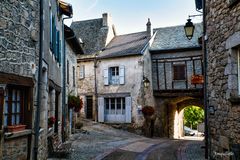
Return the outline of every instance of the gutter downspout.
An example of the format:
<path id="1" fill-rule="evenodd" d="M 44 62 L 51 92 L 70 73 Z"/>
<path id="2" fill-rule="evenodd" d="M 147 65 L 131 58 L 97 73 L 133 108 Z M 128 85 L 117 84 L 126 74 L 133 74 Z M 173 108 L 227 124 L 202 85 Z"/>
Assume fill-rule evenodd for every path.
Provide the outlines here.
<path id="1" fill-rule="evenodd" d="M 43 23 L 44 18 L 43 15 L 43 10 L 44 0 L 40 0 L 40 39 L 39 37 L 40 41 L 39 61 L 38 78 L 37 95 L 37 102 L 36 111 L 35 116 L 36 114 L 34 133 L 35 131 L 34 146 L 34 159 L 37 160 L 38 154 L 38 148 L 39 136 L 39 132 L 40 114 L 40 108 L 42 104 L 41 98 L 42 96 L 41 90 L 42 86 L 42 68 L 43 50 L 43 37 L 44 31 L 43 33 L 44 28 Z"/>
<path id="2" fill-rule="evenodd" d="M 66 50 L 65 46 L 64 29 L 64 21 L 65 19 L 69 19 L 73 17 L 71 15 L 70 17 L 66 17 L 62 18 L 62 34 L 63 48 L 62 65 L 62 72 L 63 76 L 62 85 L 63 89 L 62 90 L 62 108 L 63 120 L 62 118 L 63 124 L 63 132 L 62 141 L 65 142 L 66 134 L 66 123 L 67 115 L 66 98 L 66 80 L 65 82 L 66 78 L 66 56 L 65 54 Z"/>
<path id="3" fill-rule="evenodd" d="M 98 122 L 98 108 L 97 105 L 98 107 L 97 101 L 98 103 L 98 96 L 97 91 L 98 93 L 97 86 L 97 77 L 96 73 L 97 65 L 97 55 L 96 53 L 94 60 L 94 72 L 95 84 L 94 82 L 95 88 L 94 92 L 95 96 L 95 115 L 94 119 L 95 117 L 95 122 Z"/>
<path id="4" fill-rule="evenodd" d="M 204 118 L 205 124 L 205 158 L 208 159 L 208 147 L 209 141 L 208 120 L 208 103 L 207 86 L 207 82 L 208 84 L 207 77 L 207 52 L 206 43 L 207 39 L 206 30 L 206 1 L 204 0 L 202 0 L 203 8 L 203 50 L 204 56 L 203 54 L 204 62 L 204 81 L 205 79 L 204 88 L 204 104 L 205 120 Z"/>

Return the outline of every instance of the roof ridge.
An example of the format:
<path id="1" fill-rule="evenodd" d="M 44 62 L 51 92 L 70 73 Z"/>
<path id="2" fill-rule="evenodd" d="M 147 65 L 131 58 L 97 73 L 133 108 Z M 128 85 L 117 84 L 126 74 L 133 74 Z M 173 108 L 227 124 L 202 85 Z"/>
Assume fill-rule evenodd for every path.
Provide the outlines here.
<path id="1" fill-rule="evenodd" d="M 184 24 L 180 25 L 168 26 L 163 27 L 153 28 L 153 30 L 162 29 L 173 28 L 180 27 L 184 27 Z M 196 25 L 203 24 L 201 22 L 199 23 L 193 23 Z"/>
<path id="2" fill-rule="evenodd" d="M 117 35 L 117 37 L 121 36 L 125 36 L 135 34 L 147 32 L 148 31 L 142 31 L 138 32 L 130 33 L 119 35 Z"/>
<path id="3" fill-rule="evenodd" d="M 89 19 L 85 20 L 73 21 L 72 24 L 74 23 L 85 22 L 90 21 L 101 20 L 103 18 L 97 18 L 93 19 Z"/>

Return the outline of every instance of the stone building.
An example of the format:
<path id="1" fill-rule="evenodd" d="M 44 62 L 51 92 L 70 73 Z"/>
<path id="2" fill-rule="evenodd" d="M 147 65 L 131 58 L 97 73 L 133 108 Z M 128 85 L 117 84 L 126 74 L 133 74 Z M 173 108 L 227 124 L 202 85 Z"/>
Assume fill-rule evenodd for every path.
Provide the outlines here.
<path id="1" fill-rule="evenodd" d="M 155 104 L 156 116 L 154 126 L 154 135 L 162 137 L 176 138 L 180 138 L 184 135 L 183 130 L 183 118 L 184 108 L 185 108 L 191 105 L 195 105 L 203 108 L 203 84 L 193 84 L 192 77 L 197 75 L 202 77 L 203 74 L 201 46 L 198 41 L 202 34 L 202 24 L 195 24 L 195 32 L 192 40 L 188 40 L 185 35 L 184 30 L 184 26 L 175 26 L 171 27 L 159 28 L 154 29 L 154 37 L 153 42 L 149 50 L 150 50 L 152 63 L 152 77 L 153 93 Z"/>
<path id="2" fill-rule="evenodd" d="M 140 128 L 143 124 L 143 117 L 141 111 L 142 107 L 147 104 L 144 97 L 144 89 L 143 85 L 144 73 L 144 66 L 147 66 L 147 62 L 151 62 L 149 57 L 149 61 L 144 60 L 149 56 L 148 51 L 149 42 L 151 35 L 146 31 L 143 32 L 140 32 L 116 36 L 113 39 L 104 49 L 104 50 L 97 55 L 96 71 L 97 73 L 96 79 L 97 83 L 98 107 L 98 121 L 108 123 L 132 123 L 135 127 Z M 149 104 L 151 99 L 148 99 Z"/>
<path id="3" fill-rule="evenodd" d="M 101 18 L 89 20 L 72 22 L 71 27 L 76 34 L 77 38 L 81 39 L 83 43 L 83 47 L 84 55 L 79 56 L 77 62 L 78 60 L 77 72 L 78 92 L 84 103 L 84 109 L 82 109 L 82 115 L 87 118 L 92 119 L 97 121 L 97 117 L 96 113 L 97 103 L 96 89 L 95 78 L 95 58 L 96 54 L 102 50 L 112 39 L 116 34 L 114 26 L 112 23 L 112 19 L 110 14 L 104 13 Z"/>
<path id="4" fill-rule="evenodd" d="M 219 154 L 229 151 L 234 153 L 234 155 L 228 154 L 223 157 L 225 159 L 240 159 L 240 121 L 240 103 L 239 99 L 240 91 L 239 74 L 240 32 L 240 0 L 234 0 L 226 1 L 220 0 L 218 1 L 206 1 L 206 35 L 208 36 L 207 45 L 207 72 L 208 80 L 207 86 L 208 96 L 209 124 L 208 122 L 209 132 L 210 158 L 215 159 L 220 159 Z"/>
<path id="5" fill-rule="evenodd" d="M 20 1 L 12 0 L 10 1 L 4 0 L 0 2 L 0 56 L 0 106 L 1 110 L 0 114 L 1 132 L 1 146 L 0 159 L 19 159 L 24 160 L 33 158 L 34 154 L 38 153 L 38 159 L 46 159 L 48 155 L 48 145 L 47 137 L 54 133 L 58 134 L 61 138 L 63 134 L 62 129 L 62 85 L 62 67 L 63 37 L 62 15 L 71 16 L 72 12 L 70 5 L 59 1 L 53 0 L 43 3 L 43 26 L 42 30 L 44 40 L 41 41 L 39 36 L 40 24 L 40 13 L 40 0 L 32 1 Z M 42 68 L 39 68 L 39 60 L 40 46 L 42 46 Z M 55 116 L 56 120 L 55 124 L 49 124 L 48 119 Z M 39 89 L 42 97 L 37 98 L 37 93 Z M 36 121 L 37 113 L 40 117 L 40 122 Z M 38 72 L 42 72 L 42 77 L 38 77 Z M 39 143 L 35 143 L 37 138 Z M 39 112 L 35 111 L 39 108 Z M 33 148 L 38 149 L 33 151 Z"/>
<path id="6" fill-rule="evenodd" d="M 152 62 L 148 51 L 150 36 L 151 38 L 151 25 L 149 21 L 147 31 L 123 35 L 117 35 L 110 16 L 109 14 L 103 14 L 103 17 L 99 19 L 88 20 L 84 21 L 74 22 L 71 26 L 76 33 L 82 40 L 84 44 L 83 50 L 85 51 L 86 55 L 78 57 L 79 73 L 78 86 L 79 90 L 79 94 L 84 100 L 84 109 L 82 113 L 86 118 L 93 119 L 100 122 L 113 123 L 132 123 L 141 126 L 143 117 L 141 113 L 141 109 L 145 101 L 143 99 L 147 94 L 143 95 L 143 70 L 149 71 L 147 70 L 151 67 L 142 67 L 147 65 Z M 146 74 L 151 81 L 149 72 Z M 153 103 L 153 100 L 148 99 L 149 103 Z"/>
<path id="7" fill-rule="evenodd" d="M 81 45 L 79 40 L 75 35 L 75 34 L 71 28 L 65 25 L 64 28 L 64 33 L 66 50 L 65 54 L 66 54 L 66 92 L 67 97 L 69 95 L 78 96 L 77 91 L 77 82 L 78 78 L 77 71 L 77 55 L 83 54 L 82 46 Z M 69 133 L 71 134 L 74 127 L 75 122 L 78 115 L 76 113 L 75 115 L 74 109 L 68 109 Z"/>
<path id="8" fill-rule="evenodd" d="M 37 85 L 36 81 L 37 79 L 36 64 L 38 63 L 39 47 L 38 31 L 39 29 L 39 9 L 35 7 L 40 2 L 36 1 L 23 1 L 25 2 L 16 1 L 2 0 L 0 3 L 0 77 L 0 128 L 0 138 L 1 142 L 0 147 L 0 159 L 25 159 L 30 158 L 31 152 L 31 148 L 33 147 L 32 132 L 34 121 L 33 115 L 35 110 L 34 103 Z M 25 129 L 21 132 L 12 132 L 14 124 Z"/>

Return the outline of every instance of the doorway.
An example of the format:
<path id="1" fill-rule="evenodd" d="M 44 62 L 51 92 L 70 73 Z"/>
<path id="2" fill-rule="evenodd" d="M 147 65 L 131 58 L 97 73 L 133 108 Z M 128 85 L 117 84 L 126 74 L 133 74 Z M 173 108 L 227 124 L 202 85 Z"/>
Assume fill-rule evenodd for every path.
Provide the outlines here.
<path id="1" fill-rule="evenodd" d="M 92 96 L 88 96 L 86 97 L 87 103 L 87 111 L 86 118 L 88 119 L 92 119 L 93 117 L 93 97 Z"/>

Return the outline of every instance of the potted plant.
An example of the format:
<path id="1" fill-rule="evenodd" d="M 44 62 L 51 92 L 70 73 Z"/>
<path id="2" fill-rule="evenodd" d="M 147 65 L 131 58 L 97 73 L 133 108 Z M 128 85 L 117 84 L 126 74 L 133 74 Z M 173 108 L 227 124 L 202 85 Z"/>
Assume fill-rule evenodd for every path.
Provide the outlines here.
<path id="1" fill-rule="evenodd" d="M 193 75 L 191 78 L 191 83 L 194 84 L 203 84 L 204 82 L 204 80 L 203 75 Z"/>
<path id="2" fill-rule="evenodd" d="M 153 115 L 155 111 L 153 107 L 149 106 L 146 106 L 142 108 L 142 112 L 144 116 L 152 116 Z"/>
<path id="3" fill-rule="evenodd" d="M 76 96 L 70 95 L 68 97 L 68 107 L 72 109 L 74 109 L 75 112 L 79 112 L 82 107 L 83 107 L 83 103 L 82 99 Z"/>
<path id="4" fill-rule="evenodd" d="M 15 125 L 7 126 L 7 131 L 10 132 L 16 132 L 21 131 L 25 129 L 26 129 L 26 125 L 18 124 L 20 125 Z"/>
<path id="5" fill-rule="evenodd" d="M 48 120 L 48 127 L 52 127 L 55 122 L 56 122 L 56 118 L 52 116 L 53 117 L 49 117 Z"/>

